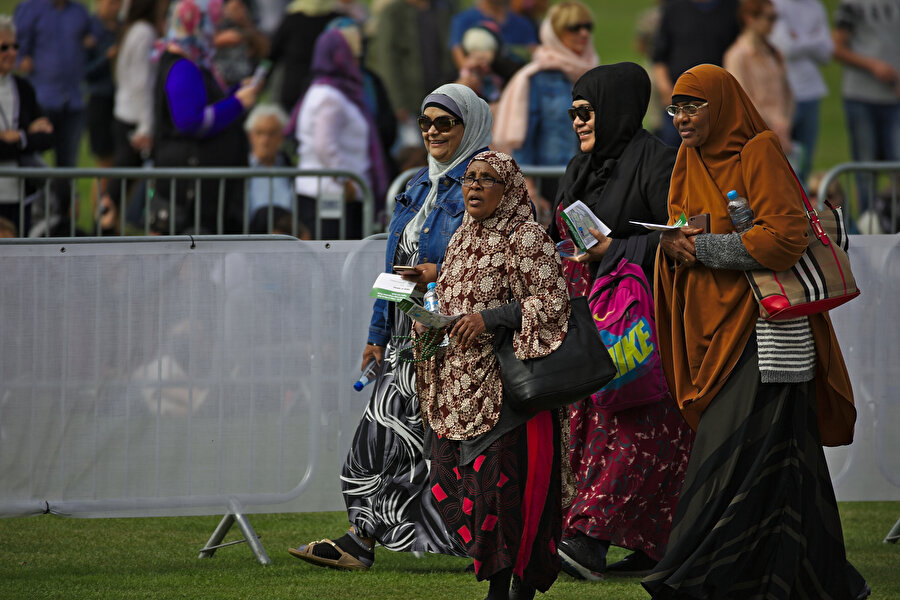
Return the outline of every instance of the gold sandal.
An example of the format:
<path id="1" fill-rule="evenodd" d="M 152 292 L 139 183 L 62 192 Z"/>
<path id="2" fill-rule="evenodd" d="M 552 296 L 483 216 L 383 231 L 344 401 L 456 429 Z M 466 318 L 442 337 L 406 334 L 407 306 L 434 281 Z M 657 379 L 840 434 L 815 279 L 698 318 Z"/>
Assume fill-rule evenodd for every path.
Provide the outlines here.
<path id="1" fill-rule="evenodd" d="M 315 541 L 297 548 L 288 548 L 288 552 L 292 555 L 305 561 L 318 566 L 323 566 L 341 570 L 356 571 L 364 571 L 369 569 L 371 565 L 362 561 L 343 550 L 331 540 L 326 538 L 326 539 Z M 315 551 L 317 544 L 326 544 L 332 547 L 339 557 L 337 559 L 329 558 L 322 556 L 316 556 Z"/>

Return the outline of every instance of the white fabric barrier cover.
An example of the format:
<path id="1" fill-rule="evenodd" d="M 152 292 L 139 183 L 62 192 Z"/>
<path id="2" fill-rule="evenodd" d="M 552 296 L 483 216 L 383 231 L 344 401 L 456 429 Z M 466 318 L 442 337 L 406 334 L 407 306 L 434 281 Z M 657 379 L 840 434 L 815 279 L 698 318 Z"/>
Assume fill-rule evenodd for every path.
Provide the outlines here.
<path id="1" fill-rule="evenodd" d="M 849 446 L 829 448 L 825 451 L 838 500 L 900 500 L 900 234 L 888 235 L 850 236 L 850 256 L 854 273 L 861 292 L 860 297 L 830 312 L 851 378 L 858 413 L 854 442 Z"/>
<path id="2" fill-rule="evenodd" d="M 343 510 L 338 474 L 371 390 L 353 392 L 371 311 L 370 285 L 383 266 L 385 241 L 311 242 L 264 239 L 230 241 L 178 238 L 174 241 L 125 241 L 82 244 L 19 244 L 0 247 L 0 517 L 50 512 L 75 516 L 166 516 L 227 513 L 234 500 L 245 513 Z M 854 445 L 826 451 L 839 500 L 900 500 L 900 343 L 897 324 L 900 316 L 900 236 L 854 236 L 850 253 L 862 295 L 832 314 L 854 385 L 859 415 Z"/>
<path id="3" fill-rule="evenodd" d="M 0 253 L 0 516 L 49 512 L 77 516 L 110 516 L 224 514 L 234 498 L 245 513 L 338 510 L 343 507 L 339 482 L 340 468 L 371 387 L 360 393 L 353 390 L 373 304 L 367 294 L 384 261 L 385 241 L 305 242 L 291 240 L 198 241 L 193 249 L 187 237 L 169 241 L 127 241 L 62 245 L 3 245 Z"/>

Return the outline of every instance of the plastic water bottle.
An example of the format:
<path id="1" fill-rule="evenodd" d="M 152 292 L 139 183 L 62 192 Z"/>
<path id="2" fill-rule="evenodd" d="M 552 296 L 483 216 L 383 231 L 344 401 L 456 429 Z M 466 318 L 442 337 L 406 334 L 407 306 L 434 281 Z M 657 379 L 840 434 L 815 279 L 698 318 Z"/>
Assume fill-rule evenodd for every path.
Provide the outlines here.
<path id="1" fill-rule="evenodd" d="M 728 204 L 727 206 L 730 217 L 737 232 L 742 233 L 750 229 L 753 225 L 754 214 L 746 198 L 739 196 L 736 190 L 732 190 L 727 193 Z"/>
<path id="2" fill-rule="evenodd" d="M 433 313 L 440 313 L 439 304 L 439 298 L 436 291 L 436 282 L 431 282 L 427 284 L 427 290 L 425 294 L 423 303 L 426 310 Z"/>
<path id="3" fill-rule="evenodd" d="M 433 313 L 440 313 L 440 303 L 438 295 L 436 291 L 436 282 L 431 282 L 427 284 L 427 290 L 424 295 L 423 304 L 426 310 Z M 442 348 L 449 346 L 450 341 L 446 333 L 442 341 L 439 345 Z"/>
<path id="4" fill-rule="evenodd" d="M 353 384 L 353 388 L 357 391 L 361 391 L 365 386 L 372 382 L 376 378 L 377 372 L 377 361 L 373 358 L 365 365 L 357 381 Z"/>

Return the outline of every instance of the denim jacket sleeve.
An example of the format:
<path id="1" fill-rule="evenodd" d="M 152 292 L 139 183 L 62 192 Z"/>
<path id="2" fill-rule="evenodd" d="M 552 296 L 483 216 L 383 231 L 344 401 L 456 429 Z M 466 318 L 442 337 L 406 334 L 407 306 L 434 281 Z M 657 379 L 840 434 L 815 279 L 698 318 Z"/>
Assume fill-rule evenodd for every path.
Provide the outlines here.
<path id="1" fill-rule="evenodd" d="M 541 89 L 540 85 L 529 85 L 529 93 L 527 126 L 526 135 L 522 146 L 514 152 L 514 157 L 520 165 L 534 165 L 538 164 L 538 155 L 536 150 L 536 146 L 538 142 L 536 133 L 538 129 L 540 110 L 539 108 Z"/>
<path id="2" fill-rule="evenodd" d="M 386 300 L 378 299 L 374 302 L 373 313 L 369 328 L 367 343 L 374 344 L 381 346 L 386 346 L 390 338 L 390 327 L 388 317 L 389 304 Z"/>
<path id="3" fill-rule="evenodd" d="M 388 229 L 388 239 L 385 260 L 385 272 L 391 272 L 395 252 L 402 232 L 408 222 L 414 215 L 417 208 L 421 203 L 427 190 L 422 190 L 419 185 L 426 174 L 428 169 L 423 169 L 410 180 L 403 192 L 396 197 L 393 214 Z M 385 346 L 390 339 L 391 333 L 390 302 L 379 299 L 374 304 L 367 342 L 381 346 Z"/>

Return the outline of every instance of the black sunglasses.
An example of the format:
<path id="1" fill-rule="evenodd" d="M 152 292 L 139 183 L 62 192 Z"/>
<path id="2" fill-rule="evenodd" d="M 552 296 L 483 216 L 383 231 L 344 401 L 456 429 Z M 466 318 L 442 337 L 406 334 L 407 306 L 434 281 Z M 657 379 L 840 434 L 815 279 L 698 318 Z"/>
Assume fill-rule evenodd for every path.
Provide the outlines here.
<path id="1" fill-rule="evenodd" d="M 582 23 L 577 23 L 563 27 L 568 31 L 572 33 L 577 33 L 583 29 L 587 30 L 588 32 L 592 32 L 594 26 L 592 22 L 586 22 Z"/>
<path id="2" fill-rule="evenodd" d="M 570 118 L 574 123 L 575 117 L 579 118 L 582 122 L 587 123 L 591 118 L 591 116 L 594 111 L 593 106 L 586 104 L 570 108 L 567 111 Z"/>
<path id="3" fill-rule="evenodd" d="M 440 116 L 434 119 L 432 119 L 425 115 L 422 115 L 417 118 L 417 122 L 420 128 L 424 133 L 430 130 L 432 126 L 440 133 L 445 133 L 449 131 L 455 126 L 463 123 L 461 120 L 453 117 L 445 116 Z"/>
<path id="4" fill-rule="evenodd" d="M 5 52 L 9 50 L 10 49 L 16 50 L 16 52 L 19 48 L 19 44 L 17 43 L 8 44 L 4 43 L 5 44 L 0 44 L 0 52 Z"/>

